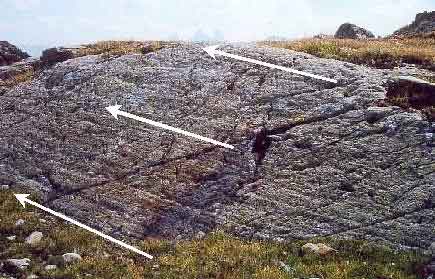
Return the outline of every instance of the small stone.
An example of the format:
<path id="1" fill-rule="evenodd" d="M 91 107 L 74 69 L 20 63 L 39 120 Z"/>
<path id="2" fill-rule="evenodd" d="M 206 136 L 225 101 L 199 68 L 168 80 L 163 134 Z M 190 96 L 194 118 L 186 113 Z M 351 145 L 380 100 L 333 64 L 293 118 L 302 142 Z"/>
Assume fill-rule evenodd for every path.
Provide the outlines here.
<path id="1" fill-rule="evenodd" d="M 35 279 L 40 278 L 38 276 L 34 274 L 30 274 L 30 275 L 25 278 L 28 279 Z"/>
<path id="2" fill-rule="evenodd" d="M 13 236 L 9 236 L 5 238 L 10 241 L 14 241 L 16 238 L 16 237 L 14 234 Z"/>
<path id="3" fill-rule="evenodd" d="M 67 264 L 74 263 L 82 260 L 82 258 L 79 254 L 73 253 L 67 253 L 62 255 L 64 263 Z"/>
<path id="4" fill-rule="evenodd" d="M 310 243 L 306 243 L 308 244 L 303 245 L 301 249 L 302 249 L 303 253 L 308 254 L 313 254 L 323 256 L 330 254 L 336 251 L 336 250 L 332 248 L 325 244 L 321 243 L 316 244 Z"/>
<path id="5" fill-rule="evenodd" d="M 39 244 L 41 241 L 43 237 L 43 234 L 40 232 L 36 231 L 32 233 L 25 239 L 25 243 L 31 245 L 31 246 L 35 246 Z"/>
<path id="6" fill-rule="evenodd" d="M 22 219 L 18 219 L 15 224 L 16 227 L 21 226 L 26 222 Z"/>
<path id="7" fill-rule="evenodd" d="M 30 265 L 31 260 L 27 258 L 22 258 L 24 259 L 10 259 L 6 260 L 4 269 L 8 271 L 15 271 L 19 270 L 22 271 L 27 269 Z"/>
<path id="8" fill-rule="evenodd" d="M 284 262 L 280 261 L 279 260 L 279 265 L 283 268 L 285 272 L 290 273 L 292 273 L 293 272 L 293 268 L 285 264 Z"/>
<path id="9" fill-rule="evenodd" d="M 200 231 L 198 231 L 195 236 L 195 239 L 199 240 L 204 238 L 206 235 L 204 232 Z"/>
<path id="10" fill-rule="evenodd" d="M 432 257 L 435 257 L 435 242 L 434 242 L 430 245 L 429 249 L 429 253 L 430 253 Z"/>
<path id="11" fill-rule="evenodd" d="M 55 265 L 48 265 L 44 267 L 44 270 L 49 271 L 51 271 L 57 269 L 57 266 Z"/>
<path id="12" fill-rule="evenodd" d="M 1 185 L 0 188 L 1 191 L 9 190 L 10 186 L 9 188 L 9 185 Z"/>
<path id="13" fill-rule="evenodd" d="M 44 223 L 48 222 L 44 219 L 39 219 L 39 222 Z"/>

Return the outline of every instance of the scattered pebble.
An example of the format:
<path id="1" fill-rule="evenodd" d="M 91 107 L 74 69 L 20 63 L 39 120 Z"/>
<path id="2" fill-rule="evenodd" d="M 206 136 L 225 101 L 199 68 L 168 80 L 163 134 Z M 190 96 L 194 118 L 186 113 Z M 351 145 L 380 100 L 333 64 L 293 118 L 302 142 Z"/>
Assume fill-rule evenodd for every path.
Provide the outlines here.
<path id="1" fill-rule="evenodd" d="M 22 219 L 18 219 L 15 224 L 16 227 L 21 226 L 26 222 Z"/>
<path id="2" fill-rule="evenodd" d="M 25 239 L 25 243 L 31 245 L 31 246 L 35 246 L 39 244 L 41 241 L 43 237 L 43 234 L 40 232 L 37 231 L 33 232 Z"/>
<path id="3" fill-rule="evenodd" d="M 77 262 L 82 260 L 82 258 L 79 254 L 73 253 L 67 253 L 62 255 L 64 263 L 66 264 L 73 263 Z"/>
<path id="4" fill-rule="evenodd" d="M 14 234 L 13 236 L 9 236 L 5 238 L 10 241 L 14 241 L 16 238 L 16 237 Z"/>
<path id="5" fill-rule="evenodd" d="M 44 223 L 48 222 L 44 219 L 39 219 L 39 222 Z"/>
<path id="6" fill-rule="evenodd" d="M 28 279 L 35 279 L 39 278 L 37 275 L 33 274 L 30 275 L 25 278 Z"/>
<path id="7" fill-rule="evenodd" d="M 10 189 L 9 185 L 1 185 L 0 188 L 1 191 L 4 191 Z"/>
<path id="8" fill-rule="evenodd" d="M 303 253 L 313 254 L 323 256 L 330 254 L 336 251 L 336 250 L 332 248 L 325 244 L 321 243 L 315 244 L 311 243 L 307 243 L 301 247 Z"/>
<path id="9" fill-rule="evenodd" d="M 280 261 L 279 260 L 279 265 L 283 268 L 285 272 L 290 273 L 292 273 L 293 272 L 293 268 L 285 264 L 284 262 Z"/>
<path id="10" fill-rule="evenodd" d="M 195 236 L 196 239 L 198 240 L 203 239 L 206 235 L 204 232 L 200 231 L 198 231 Z"/>
<path id="11" fill-rule="evenodd" d="M 48 265 L 44 267 L 44 270 L 47 271 L 51 271 L 57 269 L 57 266 L 55 265 Z"/>

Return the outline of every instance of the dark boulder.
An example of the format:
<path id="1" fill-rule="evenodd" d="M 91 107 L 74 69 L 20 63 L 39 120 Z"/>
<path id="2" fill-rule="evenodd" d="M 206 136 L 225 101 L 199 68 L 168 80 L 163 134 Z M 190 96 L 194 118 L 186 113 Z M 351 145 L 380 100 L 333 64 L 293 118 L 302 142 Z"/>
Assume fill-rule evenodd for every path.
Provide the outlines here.
<path id="1" fill-rule="evenodd" d="M 56 48 L 51 48 L 47 49 L 42 52 L 41 61 L 44 65 L 51 65 L 68 60 L 74 58 L 74 53 L 70 49 L 64 48 L 58 48 L 54 47 Z"/>
<path id="2" fill-rule="evenodd" d="M 361 27 L 349 23 L 345 23 L 340 26 L 335 35 L 335 38 L 344 39 L 363 39 L 374 38 L 375 36 L 369 31 Z"/>
<path id="3" fill-rule="evenodd" d="M 6 66 L 22 60 L 28 58 L 29 56 L 28 54 L 22 51 L 15 46 L 6 41 L 0 41 L 0 66 Z"/>

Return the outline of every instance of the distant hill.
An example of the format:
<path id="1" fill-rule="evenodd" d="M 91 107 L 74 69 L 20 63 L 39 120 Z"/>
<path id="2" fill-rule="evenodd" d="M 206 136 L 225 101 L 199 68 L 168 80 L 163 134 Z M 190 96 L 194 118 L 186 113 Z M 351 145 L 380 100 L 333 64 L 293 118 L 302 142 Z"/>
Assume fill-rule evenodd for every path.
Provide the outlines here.
<path id="1" fill-rule="evenodd" d="M 415 19 L 414 22 L 398 30 L 393 33 L 393 36 L 412 36 L 425 34 L 433 32 L 435 32 L 435 11 L 427 12 L 426 10 L 425 12 L 417 14 Z"/>

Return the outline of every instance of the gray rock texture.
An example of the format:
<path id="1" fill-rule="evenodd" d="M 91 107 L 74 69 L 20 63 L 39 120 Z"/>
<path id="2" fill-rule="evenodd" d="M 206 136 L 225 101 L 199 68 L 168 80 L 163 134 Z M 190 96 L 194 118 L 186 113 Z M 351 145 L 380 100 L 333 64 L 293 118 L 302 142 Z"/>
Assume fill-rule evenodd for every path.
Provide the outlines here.
<path id="1" fill-rule="evenodd" d="M 179 44 L 146 54 L 134 54 L 110 57 L 98 55 L 70 59 L 44 71 L 32 82 L 16 86 L 0 96 L 0 184 L 10 185 L 16 191 L 33 192 L 39 195 L 45 205 L 116 237 L 193 237 L 199 233 L 221 228 L 242 237 L 279 240 L 299 239 L 317 236 L 333 236 L 386 242 L 399 246 L 428 248 L 435 239 L 435 186 L 434 163 L 427 148 L 423 132 L 430 124 L 418 111 L 404 110 L 398 107 L 376 108 L 376 103 L 386 97 L 386 83 L 395 73 L 388 70 L 378 70 L 290 51 L 246 45 L 221 47 L 228 52 L 340 80 L 337 85 L 221 57 L 214 60 L 197 45 Z M 122 110 L 234 145 L 234 150 L 222 148 L 152 127 L 120 116 L 117 121 L 104 108 L 116 104 L 122 105 Z"/>
<path id="2" fill-rule="evenodd" d="M 28 54 L 22 51 L 15 46 L 6 41 L 0 41 L 0 66 L 6 66 L 22 60 L 28 58 L 29 56 Z"/>
<path id="3" fill-rule="evenodd" d="M 415 20 L 409 25 L 402 28 L 398 30 L 393 33 L 393 36 L 412 36 L 426 34 L 433 32 L 435 32 L 435 11 L 431 11 L 429 12 L 425 11 L 425 12 L 417 14 Z"/>
<path id="4" fill-rule="evenodd" d="M 335 35 L 335 38 L 344 39 L 364 39 L 373 38 L 375 37 L 372 32 L 369 31 L 365 29 L 354 24 L 348 23 L 343 23 L 338 29 Z"/>

